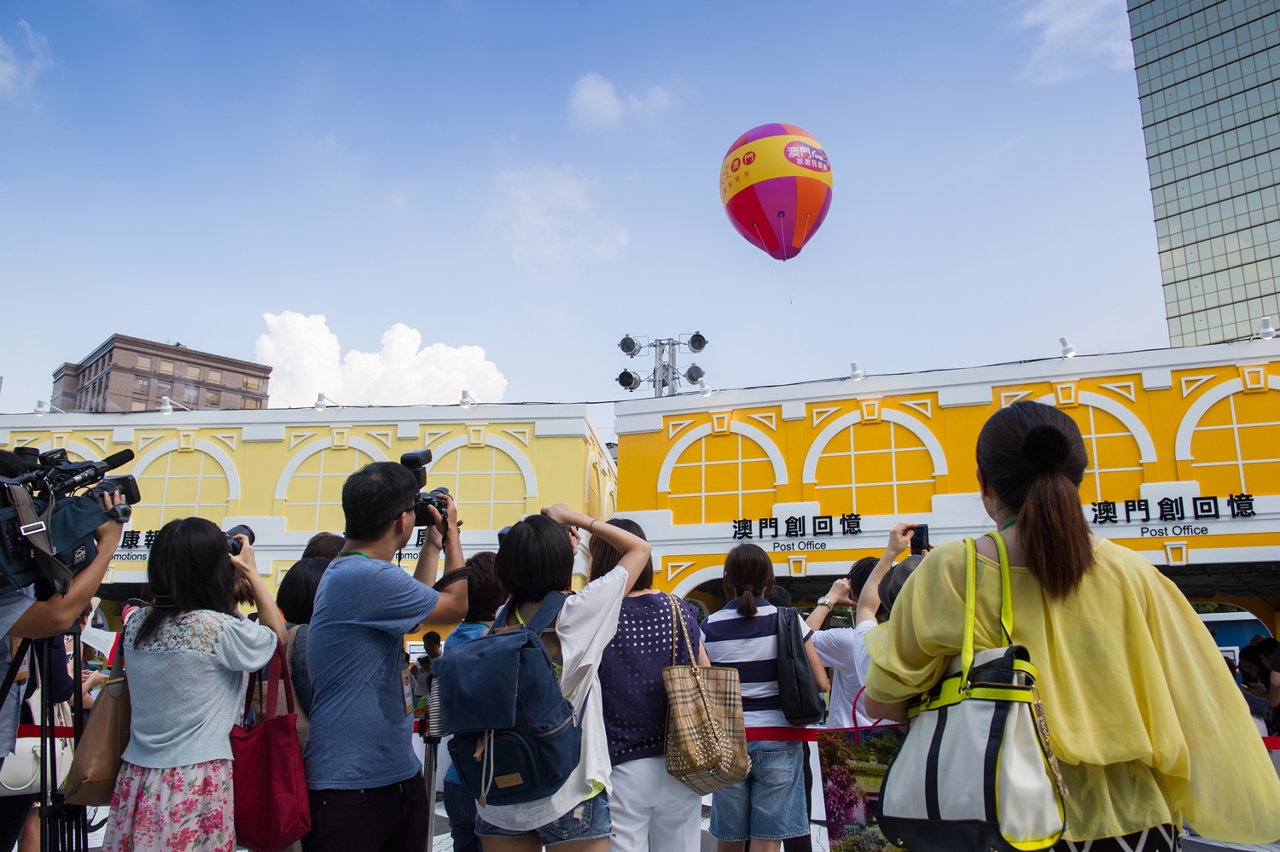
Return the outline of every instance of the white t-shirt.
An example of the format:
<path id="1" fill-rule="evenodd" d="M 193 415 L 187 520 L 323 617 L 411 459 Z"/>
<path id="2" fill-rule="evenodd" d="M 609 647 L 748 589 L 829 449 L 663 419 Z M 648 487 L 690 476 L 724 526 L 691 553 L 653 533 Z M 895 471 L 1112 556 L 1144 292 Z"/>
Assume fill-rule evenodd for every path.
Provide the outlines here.
<path id="1" fill-rule="evenodd" d="M 814 646 L 823 665 L 833 669 L 830 704 L 827 727 L 836 728 L 849 728 L 854 726 L 853 703 L 857 700 L 870 664 L 870 658 L 865 645 L 865 635 L 878 623 L 873 620 L 866 620 L 856 625 L 853 629 L 837 628 L 814 632 L 813 637 Z M 874 724 L 874 720 L 867 717 L 860 706 L 858 712 L 858 725 L 867 726 Z"/>
<path id="2" fill-rule="evenodd" d="M 611 793 L 611 768 L 598 673 L 604 650 L 615 635 L 628 577 L 626 569 L 619 566 L 603 577 L 593 581 L 566 600 L 557 617 L 554 629 L 561 646 L 561 692 L 572 703 L 575 713 L 581 713 L 582 735 L 579 764 L 564 785 L 552 796 L 526 803 L 500 806 L 477 807 L 478 814 L 490 824 L 512 831 L 530 831 L 553 822 L 596 793 L 599 788 Z"/>

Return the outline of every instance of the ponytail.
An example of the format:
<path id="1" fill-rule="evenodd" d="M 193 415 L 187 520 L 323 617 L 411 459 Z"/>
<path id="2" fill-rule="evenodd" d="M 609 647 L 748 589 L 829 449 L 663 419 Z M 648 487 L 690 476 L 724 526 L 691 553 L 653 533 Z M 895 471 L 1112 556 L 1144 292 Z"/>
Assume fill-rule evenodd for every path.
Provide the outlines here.
<path id="1" fill-rule="evenodd" d="M 978 466 L 1002 503 L 1017 513 L 1017 531 L 1025 552 L 1027 564 L 1050 598 L 1063 599 L 1072 594 L 1093 564 L 1090 532 L 1080 503 L 1079 486 L 1089 459 L 1078 427 L 1069 416 L 1053 407 L 1033 402 L 1018 402 L 991 416 L 978 438 Z"/>
<path id="2" fill-rule="evenodd" d="M 756 616 L 758 609 L 758 599 L 765 599 L 774 585 L 773 565 L 765 551 L 757 545 L 745 542 L 732 549 L 726 556 L 723 579 L 726 586 L 736 594 L 737 600 L 736 612 L 744 617 Z"/>
<path id="3" fill-rule="evenodd" d="M 1018 514 L 1017 527 L 1028 565 L 1051 599 L 1064 599 L 1072 593 L 1092 565 L 1092 552 L 1089 529 L 1079 502 L 1078 487 L 1065 475 L 1058 471 L 1036 477 Z"/>

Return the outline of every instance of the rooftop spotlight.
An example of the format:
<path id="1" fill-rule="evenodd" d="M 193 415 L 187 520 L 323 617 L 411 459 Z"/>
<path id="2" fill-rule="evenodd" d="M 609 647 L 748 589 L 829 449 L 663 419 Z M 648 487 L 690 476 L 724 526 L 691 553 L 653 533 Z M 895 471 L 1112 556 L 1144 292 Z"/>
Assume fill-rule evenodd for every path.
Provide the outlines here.
<path id="1" fill-rule="evenodd" d="M 43 416 L 51 411 L 59 413 L 67 413 L 59 408 L 44 400 L 38 400 L 34 409 L 34 414 L 37 416 Z"/>
<path id="2" fill-rule="evenodd" d="M 159 410 L 161 414 L 166 416 L 172 414 L 175 406 L 185 411 L 191 411 L 191 409 L 180 403 L 176 403 L 168 396 L 162 396 Z"/>
<path id="3" fill-rule="evenodd" d="M 856 381 L 862 380 L 865 376 L 865 372 L 860 367 L 858 361 L 853 361 L 850 365 L 850 378 Z"/>
<path id="4" fill-rule="evenodd" d="M 470 391 L 464 389 L 461 394 L 460 405 L 462 409 L 467 409 L 474 405 L 478 404 L 477 400 L 468 392 Z"/>
<path id="5" fill-rule="evenodd" d="M 317 395 L 317 399 L 313 406 L 314 410 L 319 411 L 323 411 L 330 406 L 341 408 L 342 406 L 327 397 L 323 392 Z"/>
<path id="6" fill-rule="evenodd" d="M 709 397 L 714 391 L 718 390 L 703 378 L 698 380 L 699 392 L 702 397 Z"/>
<path id="7" fill-rule="evenodd" d="M 1073 358 L 1077 354 L 1074 346 L 1070 344 L 1069 340 L 1065 337 L 1058 338 L 1062 348 L 1062 358 Z"/>
<path id="8" fill-rule="evenodd" d="M 1271 321 L 1270 317 L 1262 317 L 1256 336 L 1262 339 L 1267 340 L 1273 339 L 1276 333 Z"/>

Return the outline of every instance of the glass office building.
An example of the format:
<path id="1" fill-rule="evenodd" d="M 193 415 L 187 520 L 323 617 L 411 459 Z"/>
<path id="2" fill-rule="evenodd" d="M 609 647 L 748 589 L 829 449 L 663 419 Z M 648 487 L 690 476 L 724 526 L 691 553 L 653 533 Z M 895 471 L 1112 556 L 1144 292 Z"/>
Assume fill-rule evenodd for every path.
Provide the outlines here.
<path id="1" fill-rule="evenodd" d="M 1280 0 L 1127 0 L 1142 113 L 1170 339 L 1175 347 L 1249 338 L 1264 315 L 1280 319 L 1280 204 L 1277 200 L 1280 161 Z"/>

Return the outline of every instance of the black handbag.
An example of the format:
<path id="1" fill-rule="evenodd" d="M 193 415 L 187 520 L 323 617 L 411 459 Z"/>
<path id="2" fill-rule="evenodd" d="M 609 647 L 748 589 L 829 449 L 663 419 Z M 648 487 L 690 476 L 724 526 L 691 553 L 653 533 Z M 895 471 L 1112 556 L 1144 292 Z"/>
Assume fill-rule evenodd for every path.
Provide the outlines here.
<path id="1" fill-rule="evenodd" d="M 804 726 L 821 722 L 825 713 L 825 706 L 806 653 L 801 619 L 797 610 L 790 607 L 777 607 L 777 665 L 779 692 L 783 713 L 789 723 L 795 726 Z"/>

